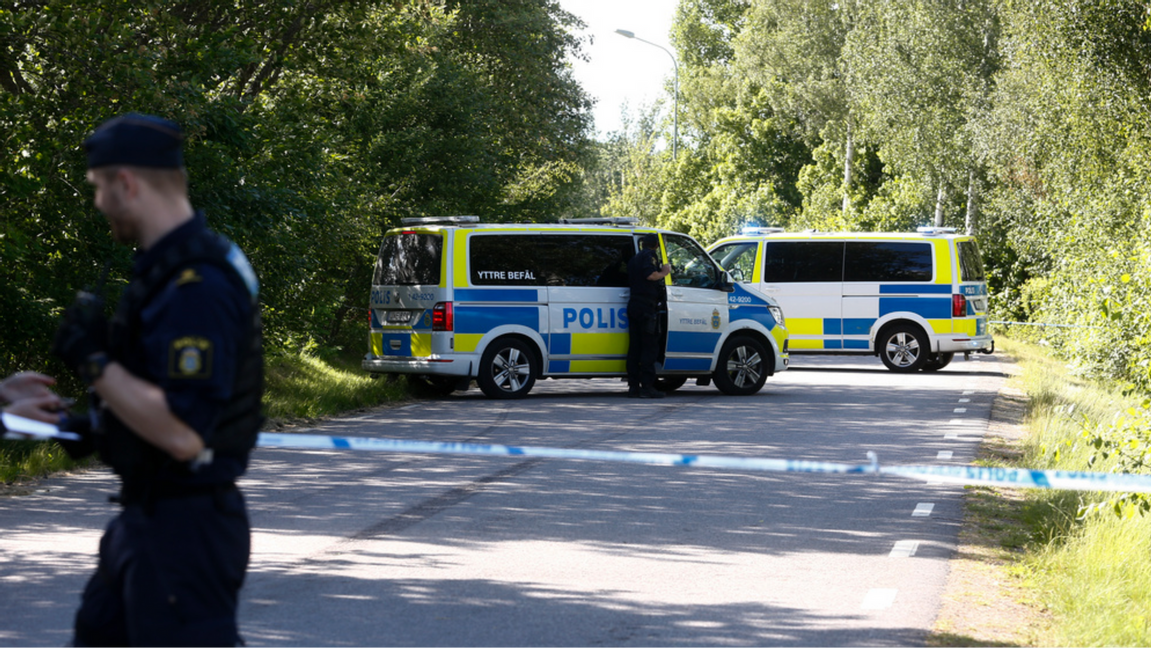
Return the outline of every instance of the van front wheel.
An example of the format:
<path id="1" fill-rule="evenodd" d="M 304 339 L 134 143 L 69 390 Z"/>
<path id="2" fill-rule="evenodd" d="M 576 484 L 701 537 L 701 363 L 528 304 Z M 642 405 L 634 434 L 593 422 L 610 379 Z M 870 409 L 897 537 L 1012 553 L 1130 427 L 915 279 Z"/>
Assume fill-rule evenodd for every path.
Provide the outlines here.
<path id="1" fill-rule="evenodd" d="M 909 325 L 898 325 L 885 330 L 879 340 L 880 357 L 889 370 L 896 372 L 912 372 L 917 371 L 925 365 L 931 352 L 925 335 L 918 327 Z"/>
<path id="2" fill-rule="evenodd" d="M 760 342 L 749 336 L 737 335 L 726 341 L 722 349 L 713 376 L 717 389 L 728 395 L 749 395 L 757 393 L 762 387 L 768 375 L 768 362 L 773 360 Z"/>
<path id="3" fill-rule="evenodd" d="M 538 373 L 537 361 L 533 352 L 524 342 L 514 339 L 494 341 L 485 351 L 482 357 L 477 382 L 483 393 L 490 398 L 505 399 L 522 398 L 532 389 Z"/>

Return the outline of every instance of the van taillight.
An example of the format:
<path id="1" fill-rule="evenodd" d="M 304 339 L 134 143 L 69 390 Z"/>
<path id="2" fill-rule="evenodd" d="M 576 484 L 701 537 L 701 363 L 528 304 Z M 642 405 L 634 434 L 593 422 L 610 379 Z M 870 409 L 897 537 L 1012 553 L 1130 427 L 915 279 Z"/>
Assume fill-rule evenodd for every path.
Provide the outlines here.
<path id="1" fill-rule="evenodd" d="M 965 296 L 961 294 L 953 294 L 953 300 L 952 317 L 965 317 L 967 314 L 967 301 Z"/>
<path id="2" fill-rule="evenodd" d="M 439 302 L 433 307 L 432 314 L 432 331 L 453 331 L 454 323 L 453 304 L 450 302 Z"/>

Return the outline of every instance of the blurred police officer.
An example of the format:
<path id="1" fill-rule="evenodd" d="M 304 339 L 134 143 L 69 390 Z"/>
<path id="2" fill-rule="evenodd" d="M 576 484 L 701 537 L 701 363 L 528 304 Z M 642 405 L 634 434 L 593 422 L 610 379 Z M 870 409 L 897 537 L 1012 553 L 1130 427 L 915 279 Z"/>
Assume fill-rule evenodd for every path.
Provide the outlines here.
<path id="1" fill-rule="evenodd" d="M 663 398 L 664 394 L 655 388 L 656 375 L 655 364 L 659 354 L 661 310 L 666 309 L 666 289 L 664 279 L 671 271 L 670 265 L 660 261 L 658 235 L 646 234 L 641 239 L 641 251 L 628 261 L 628 273 L 630 292 L 628 307 L 629 346 L 627 360 L 627 368 L 629 391 L 627 396 L 635 398 Z"/>
<path id="2" fill-rule="evenodd" d="M 234 244 L 207 229 L 204 213 L 193 210 L 188 197 L 180 126 L 163 118 L 131 113 L 104 123 L 84 142 L 96 207 L 105 215 L 116 241 L 137 246 L 132 275 L 109 324 L 100 297 L 82 293 L 64 317 L 53 350 L 90 386 L 99 414 L 90 436 L 96 450 L 121 478 L 120 511 L 101 540 L 98 569 L 86 587 L 75 621 L 75 645 L 235 645 L 240 642 L 236 619 L 237 601 L 249 558 L 250 536 L 245 504 L 234 482 L 244 472 L 262 420 L 260 410 L 263 382 L 257 279 L 243 254 Z"/>

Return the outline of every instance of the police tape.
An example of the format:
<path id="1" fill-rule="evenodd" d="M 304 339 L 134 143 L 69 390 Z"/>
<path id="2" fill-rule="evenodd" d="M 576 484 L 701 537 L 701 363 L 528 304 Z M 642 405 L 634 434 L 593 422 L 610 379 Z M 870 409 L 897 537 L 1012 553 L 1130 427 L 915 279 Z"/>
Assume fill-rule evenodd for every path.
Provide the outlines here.
<path id="1" fill-rule="evenodd" d="M 302 434 L 260 433 L 257 445 L 262 448 L 371 451 L 423 454 L 449 454 L 545 458 L 752 471 L 807 473 L 838 473 L 891 475 L 941 483 L 1087 491 L 1151 492 L 1151 475 L 968 466 L 920 465 L 880 466 L 874 453 L 868 452 L 869 464 L 857 464 L 748 457 L 573 449 L 532 446 L 515 446 L 423 441 L 367 437 L 348 437 Z"/>

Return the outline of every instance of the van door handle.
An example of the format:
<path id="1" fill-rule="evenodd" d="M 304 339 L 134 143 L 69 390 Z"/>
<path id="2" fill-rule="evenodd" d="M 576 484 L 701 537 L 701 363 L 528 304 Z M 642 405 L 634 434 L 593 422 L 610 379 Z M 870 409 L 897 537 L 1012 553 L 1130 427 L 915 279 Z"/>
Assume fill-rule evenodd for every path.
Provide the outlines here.
<path id="1" fill-rule="evenodd" d="M 780 291 L 779 286 L 770 285 L 765 285 L 763 291 L 769 293 L 775 293 Z"/>
<path id="2" fill-rule="evenodd" d="M 670 289 L 669 294 L 675 297 L 682 297 L 684 293 L 680 290 L 671 290 Z"/>

